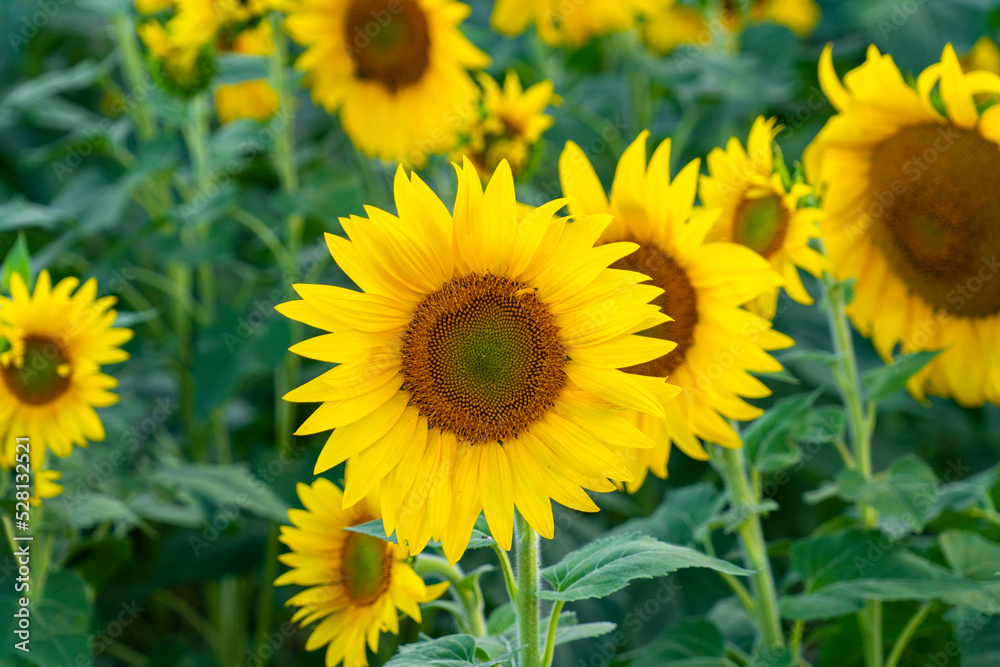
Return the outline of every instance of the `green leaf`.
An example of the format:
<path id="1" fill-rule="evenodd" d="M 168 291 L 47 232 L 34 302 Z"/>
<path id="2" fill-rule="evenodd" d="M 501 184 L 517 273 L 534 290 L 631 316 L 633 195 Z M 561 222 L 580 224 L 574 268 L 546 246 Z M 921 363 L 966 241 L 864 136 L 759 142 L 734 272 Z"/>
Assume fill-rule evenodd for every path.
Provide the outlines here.
<path id="1" fill-rule="evenodd" d="M 852 502 L 865 501 L 880 513 L 880 521 L 890 532 L 897 533 L 900 526 L 912 531 L 920 531 L 932 517 L 937 497 L 939 484 L 936 476 L 928 464 L 913 455 L 907 455 L 893 463 L 890 468 L 867 482 L 857 470 L 845 470 L 838 474 L 836 479 L 842 498 Z"/>
<path id="2" fill-rule="evenodd" d="M 753 655 L 751 661 L 747 663 L 747 667 L 791 667 L 793 660 L 791 653 L 786 648 L 780 647 L 776 647 L 762 650 Z"/>
<path id="3" fill-rule="evenodd" d="M 981 535 L 970 531 L 951 530 L 941 533 L 938 537 L 938 541 L 948 563 L 954 570 L 967 578 L 988 581 L 996 581 L 997 575 L 1000 571 L 1000 544 L 988 540 Z"/>
<path id="4" fill-rule="evenodd" d="M 640 534 L 618 534 L 592 542 L 569 554 L 560 562 L 542 570 L 541 576 L 554 590 L 540 592 L 542 599 L 569 601 L 605 597 L 625 587 L 631 580 L 664 576 L 679 569 L 694 567 L 704 567 L 735 575 L 748 575 L 749 571 L 725 561 L 711 557 L 689 548 L 668 544 Z"/>
<path id="5" fill-rule="evenodd" d="M 615 532 L 629 533 L 637 531 L 668 543 L 690 546 L 701 542 L 701 534 L 725 506 L 726 500 L 712 484 L 700 483 L 671 490 L 664 500 L 650 516 L 629 520 L 617 528 Z"/>
<path id="6" fill-rule="evenodd" d="M 385 663 L 385 667 L 425 667 L 430 664 L 439 667 L 462 667 L 485 663 L 477 663 L 476 656 L 476 641 L 471 635 L 458 634 L 401 646 L 398 653 L 392 659 Z"/>
<path id="7" fill-rule="evenodd" d="M 151 477 L 153 482 L 162 486 L 176 488 L 221 507 L 233 507 L 247 510 L 262 517 L 284 524 L 288 523 L 287 513 L 289 506 L 274 494 L 270 487 L 253 475 L 246 463 L 227 465 L 201 464 L 190 464 L 159 471 Z"/>
<path id="8" fill-rule="evenodd" d="M 35 203 L 16 193 L 10 200 L 0 205 L 0 232 L 7 232 L 30 227 L 50 228 L 61 222 L 74 217 L 56 208 Z"/>
<path id="9" fill-rule="evenodd" d="M 7 255 L 0 269 L 0 290 L 9 294 L 13 274 L 18 272 L 26 286 L 30 287 L 33 283 L 33 275 L 31 265 L 31 259 L 25 237 L 23 232 L 19 232 L 16 242 Z"/>
<path id="10" fill-rule="evenodd" d="M 964 479 L 942 485 L 939 490 L 938 498 L 935 504 L 935 516 L 945 510 L 963 512 L 988 500 L 991 491 L 1000 479 L 1000 464 Z M 949 479 L 949 474 L 955 474 L 952 470 L 945 474 L 945 479 Z"/>
<path id="11" fill-rule="evenodd" d="M 797 444 L 799 437 L 806 432 L 809 426 L 809 412 L 818 394 L 814 393 L 780 400 L 747 428 L 743 435 L 744 445 L 747 457 L 751 465 L 764 472 L 774 472 L 795 464 L 802 456 Z"/>
<path id="12" fill-rule="evenodd" d="M 776 359 L 783 365 L 791 363 L 822 363 L 831 365 L 840 359 L 840 355 L 824 350 L 798 349 L 793 349 L 783 354 L 776 355 Z"/>
<path id="13" fill-rule="evenodd" d="M 862 375 L 862 381 L 865 387 L 867 400 L 878 401 L 893 395 L 904 389 L 908 380 L 939 354 L 941 350 L 930 350 L 897 356 L 891 365 L 885 366 L 867 371 Z"/>
<path id="14" fill-rule="evenodd" d="M 672 667 L 729 667 L 735 664 L 725 658 L 725 638 L 715 625 L 704 619 L 682 619 L 645 646 L 621 656 L 616 663 L 633 667 L 658 667 L 668 665 Z"/>
<path id="15" fill-rule="evenodd" d="M 41 598 L 32 598 L 30 608 L 30 662 L 39 667 L 63 667 L 67 665 L 86 667 L 92 664 L 88 633 L 90 629 L 92 610 L 92 603 L 84 582 L 72 570 L 63 570 L 53 574 L 48 578 Z M 0 615 L 4 619 L 3 623 L 9 623 L 18 607 L 18 596 L 5 592 L 0 597 Z M 6 633 L 6 641 L 0 645 L 0 658 L 12 655 L 25 656 L 13 645 L 21 639 L 10 633 Z"/>
<path id="16" fill-rule="evenodd" d="M 214 83 L 219 84 L 234 84 L 247 81 L 260 80 L 265 80 L 269 77 L 268 64 L 268 58 L 264 56 L 256 56 L 234 53 L 221 53 L 216 56 L 217 72 Z"/>
<path id="17" fill-rule="evenodd" d="M 118 522 L 123 522 L 128 525 L 133 525 L 139 521 L 138 516 L 119 499 L 109 495 L 100 493 L 93 493 L 81 502 L 74 505 L 68 515 L 69 524 L 75 528 L 84 529 L 92 527 L 107 521 Z"/>
<path id="18" fill-rule="evenodd" d="M 347 530 L 357 532 L 376 537 L 385 541 L 396 544 L 395 533 L 387 538 L 382 519 L 380 518 L 365 523 L 352 526 L 348 526 L 343 529 Z M 496 543 L 491 536 L 478 529 L 474 528 L 467 549 L 475 549 L 493 546 Z M 431 541 L 428 546 L 439 548 L 441 543 L 435 541 Z"/>

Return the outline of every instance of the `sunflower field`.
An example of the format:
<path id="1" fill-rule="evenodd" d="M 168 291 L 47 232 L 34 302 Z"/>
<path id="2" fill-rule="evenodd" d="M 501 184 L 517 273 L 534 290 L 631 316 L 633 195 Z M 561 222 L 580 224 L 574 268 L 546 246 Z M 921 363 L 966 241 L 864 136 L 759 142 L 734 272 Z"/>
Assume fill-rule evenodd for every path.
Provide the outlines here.
<path id="1" fill-rule="evenodd" d="M 2 0 L 0 25 L 0 667 L 1000 667 L 1000 2 L 978 0 Z"/>

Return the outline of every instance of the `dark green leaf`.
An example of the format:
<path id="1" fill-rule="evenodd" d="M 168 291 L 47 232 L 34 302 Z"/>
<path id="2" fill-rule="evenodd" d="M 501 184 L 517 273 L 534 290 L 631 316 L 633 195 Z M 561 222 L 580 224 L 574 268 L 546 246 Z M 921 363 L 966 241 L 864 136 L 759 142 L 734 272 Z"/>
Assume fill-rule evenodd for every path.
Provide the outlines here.
<path id="1" fill-rule="evenodd" d="M 33 283 L 33 275 L 30 256 L 26 240 L 23 232 L 19 232 L 16 242 L 7 255 L 0 269 L 0 292 L 10 293 L 10 287 L 13 274 L 16 273 L 20 275 L 26 286 L 31 287 Z"/>
<path id="2" fill-rule="evenodd" d="M 773 407 L 752 423 L 743 434 L 743 439 L 747 457 L 751 465 L 764 472 L 774 472 L 795 464 L 802 455 L 796 443 L 800 436 L 807 431 L 809 424 L 809 414 L 816 397 L 815 393 L 781 400 Z"/>
<path id="3" fill-rule="evenodd" d="M 988 540 L 981 535 L 970 531 L 951 530 L 941 533 L 938 537 L 938 541 L 950 567 L 967 578 L 988 581 L 996 581 L 1000 570 L 1000 544 Z"/>
<path id="4" fill-rule="evenodd" d="M 679 569 L 693 567 L 704 567 L 736 575 L 748 575 L 749 571 L 725 561 L 711 557 L 689 548 L 667 544 L 639 534 L 619 534 L 592 542 L 569 554 L 561 562 L 542 570 L 541 577 L 555 589 L 541 592 L 540 596 L 545 599 L 569 601 L 605 597 L 625 587 L 631 580 L 664 576 Z"/>
<path id="5" fill-rule="evenodd" d="M 616 532 L 628 533 L 637 531 L 668 543 L 689 546 L 700 543 L 702 537 L 700 533 L 722 509 L 725 505 L 725 499 L 712 484 L 702 483 L 671 490 L 661 504 L 650 516 L 629 520 L 617 528 Z"/>
<path id="6" fill-rule="evenodd" d="M 672 667 L 728 667 L 735 664 L 725 658 L 725 638 L 715 625 L 704 619 L 683 619 L 662 633 L 647 645 L 622 656 L 616 663 L 633 667 L 658 667 L 668 665 Z"/>
<path id="7" fill-rule="evenodd" d="M 893 395 L 904 389 L 906 384 L 909 379 L 940 353 L 940 350 L 929 350 L 899 356 L 894 359 L 893 364 L 865 372 L 862 378 L 868 400 L 878 401 Z"/>
<path id="8" fill-rule="evenodd" d="M 246 463 L 229 465 L 192 464 L 161 470 L 152 476 L 152 481 L 157 484 L 179 489 L 221 507 L 246 510 L 279 523 L 288 524 L 287 512 L 290 507 L 273 493 L 270 487 L 253 475 Z"/>
<path id="9" fill-rule="evenodd" d="M 857 470 L 843 470 L 837 477 L 840 494 L 845 500 L 856 502 L 862 499 L 879 512 L 882 523 L 892 533 L 897 533 L 901 527 L 914 531 L 920 531 L 932 516 L 938 492 L 938 480 L 929 465 L 913 455 L 908 455 L 893 463 L 891 467 L 867 482 Z"/>

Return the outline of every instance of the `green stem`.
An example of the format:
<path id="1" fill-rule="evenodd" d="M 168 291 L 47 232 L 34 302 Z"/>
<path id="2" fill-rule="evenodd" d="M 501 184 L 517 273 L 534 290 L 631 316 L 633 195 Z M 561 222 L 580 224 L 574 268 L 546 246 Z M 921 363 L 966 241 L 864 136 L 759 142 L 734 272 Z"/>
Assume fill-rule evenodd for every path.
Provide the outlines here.
<path id="1" fill-rule="evenodd" d="M 843 287 L 827 272 L 821 281 L 825 296 L 825 307 L 837 362 L 834 366 L 834 375 L 846 412 L 856 468 L 866 480 L 872 479 L 871 436 L 875 412 L 869 404 L 870 418 L 866 419 L 861 381 L 849 323 L 846 313 L 846 305 Z M 863 642 L 865 667 L 882 667 L 883 661 L 882 614 L 881 600 L 868 600 L 859 615 L 859 623 Z M 864 501 L 858 501 L 858 508 L 863 528 L 867 530 L 876 528 L 878 523 L 878 513 Z"/>
<path id="2" fill-rule="evenodd" d="M 727 583 L 741 602 L 750 617 L 754 617 L 757 613 L 756 604 L 753 597 L 744 585 L 734 576 L 728 573 L 719 572 L 720 577 Z M 710 556 L 717 557 L 709 535 L 702 542 L 706 552 Z"/>
<path id="3" fill-rule="evenodd" d="M 550 667 L 552 663 L 555 645 L 555 640 L 559 617 L 565 602 L 560 600 L 554 603 L 549 620 L 547 635 L 542 663 L 542 667 Z"/>
<path id="4" fill-rule="evenodd" d="M 884 667 L 897 667 L 907 645 L 920 625 L 929 613 L 934 605 L 934 601 L 928 601 L 923 603 L 901 632 L 894 644 L 889 656 Z"/>
<path id="5" fill-rule="evenodd" d="M 129 88 L 129 99 L 138 134 L 143 141 L 147 141 L 155 137 L 155 131 L 151 113 L 146 101 L 146 95 L 137 95 L 140 90 L 145 91 L 149 77 L 143 65 L 134 23 L 128 14 L 120 13 L 113 16 L 114 35 L 126 82 Z"/>
<path id="6" fill-rule="evenodd" d="M 463 610 L 463 616 L 459 621 L 461 630 L 475 636 L 483 637 L 487 635 L 486 623 L 484 613 L 484 599 L 476 578 L 469 580 L 459 566 L 452 566 L 443 558 L 427 554 L 419 554 L 413 562 L 414 569 L 421 577 L 437 575 L 450 583 L 453 595 L 461 605 Z"/>
<path id="7" fill-rule="evenodd" d="M 748 568 L 756 571 L 751 577 L 751 586 L 756 606 L 756 623 L 761 634 L 761 644 L 766 648 L 784 646 L 784 641 L 777 600 L 777 592 L 767 551 L 759 514 L 754 509 L 758 502 L 752 491 L 747 472 L 747 464 L 742 448 L 734 449 L 712 446 L 711 452 L 730 495 L 734 509 L 747 515 L 739 529 L 744 556 Z"/>
<path id="8" fill-rule="evenodd" d="M 508 594 L 513 605 L 516 601 L 518 589 L 512 566 L 507 552 L 495 544 L 491 546 L 498 557 L 503 575 Z"/>
<path id="9" fill-rule="evenodd" d="M 518 643 L 521 648 L 521 656 L 520 667 L 541 667 L 541 658 L 539 628 L 540 623 L 539 612 L 539 586 L 540 538 L 519 512 L 515 512 L 515 535 L 517 542 L 517 598 L 515 606 L 518 625 Z"/>

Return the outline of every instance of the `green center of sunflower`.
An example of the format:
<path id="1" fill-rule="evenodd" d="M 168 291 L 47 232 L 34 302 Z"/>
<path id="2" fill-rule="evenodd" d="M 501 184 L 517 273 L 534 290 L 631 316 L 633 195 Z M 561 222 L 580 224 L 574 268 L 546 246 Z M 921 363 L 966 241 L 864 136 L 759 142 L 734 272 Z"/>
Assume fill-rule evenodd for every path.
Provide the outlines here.
<path id="1" fill-rule="evenodd" d="M 448 281 L 441 289 L 425 298 L 416 308 L 401 341 L 402 372 L 411 403 L 427 418 L 430 425 L 452 433 L 467 442 L 502 441 L 519 435 L 549 410 L 565 385 L 566 354 L 551 313 L 528 285 L 491 274 L 475 274 Z"/>
<path id="2" fill-rule="evenodd" d="M 352 0 L 346 14 L 345 27 L 345 47 L 354 64 L 356 76 L 361 79 L 377 81 L 393 92 L 420 81 L 429 65 L 430 55 L 430 42 L 428 20 L 418 0 Z"/>
<path id="3" fill-rule="evenodd" d="M 872 219 L 872 240 L 885 256 L 893 271 L 916 294 L 932 306 L 965 317 L 982 317 L 1000 313 L 1000 223 L 996 220 L 1000 209 L 1000 147 L 974 131 L 949 125 L 928 124 L 904 128 L 875 147 L 871 153 L 870 200 L 867 207 Z"/>
<path id="4" fill-rule="evenodd" d="M 788 219 L 781 197 L 777 195 L 770 195 L 760 198 L 744 198 L 737 207 L 733 222 L 732 234 L 734 241 L 751 249 L 766 258 L 781 248 L 787 234 Z"/>
<path id="5" fill-rule="evenodd" d="M 386 542 L 376 537 L 352 531 L 345 531 L 346 535 L 341 554 L 341 574 L 342 584 L 354 604 L 365 605 L 374 602 L 388 589 L 390 583 L 392 559 Z"/>
<path id="6" fill-rule="evenodd" d="M 621 239 L 639 243 L 639 249 L 613 264 L 611 268 L 633 271 L 645 274 L 651 278 L 650 283 L 662 289 L 663 293 L 653 300 L 653 304 L 660 307 L 663 313 L 674 319 L 640 333 L 644 335 L 671 341 L 677 343 L 677 347 L 667 354 L 656 359 L 623 370 L 633 373 L 655 377 L 669 376 L 682 364 L 688 351 L 694 342 L 694 331 L 699 320 L 697 295 L 686 272 L 672 256 L 654 244 L 640 242 L 632 238 Z"/>
<path id="7" fill-rule="evenodd" d="M 49 403 L 59 397 L 69 388 L 70 379 L 59 374 L 58 370 L 61 365 L 68 363 L 64 350 L 55 340 L 46 336 L 29 335 L 25 337 L 23 362 L 21 367 L 7 366 L 0 368 L 0 373 L 7 388 L 23 403 L 31 405 L 41 405 Z"/>

